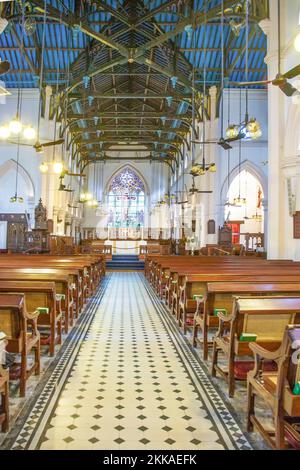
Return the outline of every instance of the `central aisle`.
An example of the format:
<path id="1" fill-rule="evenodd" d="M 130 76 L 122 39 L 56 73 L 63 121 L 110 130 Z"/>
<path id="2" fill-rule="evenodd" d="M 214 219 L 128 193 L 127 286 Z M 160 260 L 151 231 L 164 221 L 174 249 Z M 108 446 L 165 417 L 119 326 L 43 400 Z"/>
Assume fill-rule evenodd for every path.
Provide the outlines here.
<path id="1" fill-rule="evenodd" d="M 76 356 L 70 355 L 64 366 L 66 374 L 55 404 L 49 402 L 40 419 L 36 421 L 33 409 L 11 448 L 51 449 L 199 449 L 250 449 L 250 444 L 209 379 L 205 374 L 198 360 L 146 282 L 143 276 L 136 273 L 114 273 L 109 275 L 103 297 L 97 300 L 94 309 L 83 322 L 91 322 L 86 332 L 78 341 Z M 45 387 L 51 386 L 51 375 Z"/>

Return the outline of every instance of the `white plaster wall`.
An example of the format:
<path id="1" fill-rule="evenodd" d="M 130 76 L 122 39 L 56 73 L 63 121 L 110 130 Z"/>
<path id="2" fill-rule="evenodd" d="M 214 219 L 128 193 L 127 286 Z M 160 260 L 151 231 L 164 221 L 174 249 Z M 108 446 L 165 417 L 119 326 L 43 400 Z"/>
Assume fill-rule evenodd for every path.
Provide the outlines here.
<path id="1" fill-rule="evenodd" d="M 18 191 L 18 195 L 24 197 L 24 204 L 14 204 L 9 202 L 9 198 L 15 194 L 15 178 L 16 172 L 14 167 L 7 169 L 7 164 L 10 160 L 17 161 L 17 145 L 9 144 L 0 140 L 0 212 L 10 212 L 14 213 L 27 211 L 32 213 L 32 209 L 35 203 L 37 203 L 41 193 L 41 179 L 39 169 L 40 158 L 32 147 L 20 146 L 20 152 L 19 163 L 22 168 L 20 172 Z M 36 90 L 28 90 L 24 89 L 22 93 L 22 100 L 21 119 L 23 123 L 37 127 L 38 93 Z M 16 115 L 17 101 L 17 94 L 15 90 L 10 90 L 13 95 L 6 98 L 6 104 L 0 104 L 0 125 L 7 123 Z M 32 182 L 33 188 L 28 182 L 29 178 Z M 27 176 L 23 176 L 27 171 Z"/>
<path id="2" fill-rule="evenodd" d="M 239 148 L 238 143 L 232 143 L 233 149 L 229 152 L 216 145 L 205 146 L 205 153 L 206 163 L 217 163 L 217 173 L 208 173 L 204 176 L 200 176 L 195 179 L 197 188 L 204 190 L 213 190 L 213 194 L 205 195 L 189 196 L 189 201 L 196 210 L 196 232 L 200 246 L 217 242 L 217 228 L 224 223 L 224 204 L 226 200 L 228 180 L 228 157 L 230 157 L 230 166 L 229 185 L 238 173 L 239 159 Z M 264 205 L 267 209 L 268 179 L 268 137 L 268 95 L 266 90 L 249 90 L 249 115 L 256 118 L 261 124 L 263 134 L 260 140 L 254 141 L 242 141 L 242 149 L 241 168 L 247 170 L 257 177 L 263 188 L 265 199 Z M 239 124 L 240 91 L 232 89 L 224 91 L 224 133 L 229 121 L 233 124 Z M 214 119 L 206 124 L 206 140 L 219 139 L 221 134 L 221 126 L 220 119 Z M 207 235 L 207 221 L 213 218 L 216 222 L 216 235 Z M 192 178 L 189 174 L 190 162 L 184 173 L 184 182 L 188 189 L 192 186 Z M 195 162 L 202 163 L 202 146 L 197 145 Z M 191 227 L 191 211 L 186 210 L 185 223 Z M 183 176 L 181 173 L 178 183 L 179 190 L 183 188 Z M 245 116 L 245 99 L 242 99 L 242 121 Z M 228 101 L 230 97 L 230 120 L 228 110 Z M 176 191 L 176 181 L 172 186 L 172 191 Z"/>
<path id="3" fill-rule="evenodd" d="M 293 217 L 289 210 L 287 182 L 290 178 L 295 198 L 295 210 L 300 210 L 300 195 L 299 191 L 300 179 L 299 155 L 300 105 L 299 97 L 287 98 L 277 87 L 269 86 L 269 113 L 270 117 L 269 130 L 269 220 L 269 231 L 271 235 L 268 240 L 268 254 L 270 258 L 279 258 L 300 259 L 300 240 L 293 239 Z M 282 73 L 299 64 L 300 54 L 294 50 L 294 39 L 300 31 L 299 20 L 300 0 L 287 1 L 281 0 L 281 67 Z M 274 78 L 278 70 L 277 60 L 278 50 L 278 41 L 277 22 L 278 16 L 277 1 L 270 0 L 270 21 L 261 22 L 268 38 L 268 53 L 266 59 L 269 72 L 269 79 Z M 300 90 L 299 77 L 291 81 Z"/>

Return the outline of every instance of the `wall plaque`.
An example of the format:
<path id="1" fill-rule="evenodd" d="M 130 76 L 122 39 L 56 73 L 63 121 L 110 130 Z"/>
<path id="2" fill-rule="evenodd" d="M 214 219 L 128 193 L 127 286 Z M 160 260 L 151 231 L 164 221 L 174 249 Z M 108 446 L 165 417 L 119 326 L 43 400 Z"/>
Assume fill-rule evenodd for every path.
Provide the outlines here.
<path id="1" fill-rule="evenodd" d="M 293 218 L 294 222 L 294 239 L 300 239 L 300 211 L 298 211 L 294 214 Z"/>
<path id="2" fill-rule="evenodd" d="M 215 234 L 216 232 L 215 220 L 209 220 L 207 224 L 207 232 L 210 236 L 210 234 Z"/>

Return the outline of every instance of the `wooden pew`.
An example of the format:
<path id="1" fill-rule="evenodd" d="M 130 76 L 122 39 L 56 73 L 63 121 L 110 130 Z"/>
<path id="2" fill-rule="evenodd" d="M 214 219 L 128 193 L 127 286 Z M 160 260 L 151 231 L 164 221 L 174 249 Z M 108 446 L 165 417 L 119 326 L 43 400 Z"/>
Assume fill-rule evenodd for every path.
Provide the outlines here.
<path id="1" fill-rule="evenodd" d="M 22 280 L 6 281 L 1 280 L 0 285 L 0 292 L 13 293 L 22 293 L 25 297 L 26 306 L 28 312 L 32 313 L 41 308 L 48 310 L 48 312 L 40 312 L 38 319 L 38 327 L 48 328 L 50 329 L 49 342 L 49 354 L 54 357 L 56 344 L 61 344 L 62 340 L 62 313 L 61 300 L 60 296 L 56 294 L 55 282 L 35 282 Z"/>
<path id="2" fill-rule="evenodd" d="M 206 361 L 208 357 L 208 347 L 213 344 L 208 342 L 208 333 L 210 329 L 219 327 L 219 318 L 215 313 L 218 309 L 225 310 L 229 313 L 232 312 L 234 296 L 241 296 L 275 295 L 300 296 L 300 278 L 298 283 L 258 283 L 255 278 L 251 283 L 226 282 L 208 283 L 203 295 L 198 297 L 197 304 L 196 313 L 190 317 L 193 327 L 193 336 L 192 343 L 195 348 L 198 345 L 203 346 L 203 357 Z M 187 314 L 181 319 L 186 329 L 190 323 Z M 202 334 L 201 340 L 198 339 L 199 330 Z"/>
<path id="3" fill-rule="evenodd" d="M 7 351 L 21 355 L 20 386 L 20 396 L 25 396 L 26 390 L 26 385 L 28 378 L 33 374 L 40 375 L 40 335 L 37 326 L 38 312 L 30 313 L 27 312 L 24 296 L 17 294 L 0 294 L 0 330 L 6 334 L 7 338 Z M 34 363 L 30 369 L 27 369 L 28 361 L 28 355 L 32 350 L 34 353 Z"/>
<path id="4" fill-rule="evenodd" d="M 248 397 L 247 420 L 247 427 L 250 432 L 255 428 L 273 449 L 284 449 L 291 446 L 299 450 L 300 448 L 300 433 L 298 424 L 298 431 L 293 425 L 294 422 L 300 423 L 300 396 L 293 393 L 295 385 L 300 381 L 300 325 L 290 326 L 286 327 L 283 341 L 279 349 L 273 352 L 263 348 L 256 343 L 249 345 L 255 357 L 255 366 L 253 370 L 248 373 L 247 384 Z M 255 402 L 256 396 L 263 400 L 265 405 L 272 411 L 275 427 L 275 431 L 268 431 L 263 423 L 255 414 Z M 276 362 L 279 370 L 275 373 L 263 372 L 263 365 L 266 360 Z"/>
<path id="5" fill-rule="evenodd" d="M 70 268 L 77 269 L 80 271 L 80 275 L 83 281 L 83 287 L 86 292 L 83 292 L 83 298 L 86 299 L 88 295 L 92 295 L 99 283 L 104 272 L 105 275 L 105 264 L 102 257 L 90 256 L 82 256 L 62 257 L 46 255 L 0 255 L 0 267 L 6 268 L 12 265 L 22 267 L 40 267 L 69 269 Z"/>
<path id="6" fill-rule="evenodd" d="M 188 274 L 178 273 L 177 280 L 177 288 L 173 290 L 173 304 L 175 307 L 172 313 L 176 316 L 178 322 L 180 323 L 182 318 L 188 313 L 192 314 L 195 313 L 196 307 L 196 302 L 194 299 L 195 296 L 202 295 L 206 292 L 207 284 L 210 279 L 213 280 L 212 276 L 218 276 L 217 280 L 220 282 L 233 281 L 237 281 L 241 280 L 243 282 L 249 280 L 249 282 L 256 281 L 261 276 L 268 276 L 271 283 L 274 276 L 286 277 L 287 282 L 292 282 L 292 277 L 298 276 L 297 281 L 298 283 L 300 276 L 300 270 L 297 268 L 292 269 L 288 267 L 266 267 L 264 268 L 260 266 L 259 268 L 252 268 L 248 267 L 238 268 L 217 268 L 202 270 L 202 274 Z"/>
<path id="7" fill-rule="evenodd" d="M 72 278 L 72 283 L 74 284 L 73 295 L 75 306 L 75 310 L 70 313 L 70 323 L 73 324 L 74 317 L 78 317 L 83 308 L 88 296 L 88 278 L 87 274 L 84 274 L 84 267 L 71 265 L 70 264 L 66 265 L 59 263 L 48 263 L 47 269 L 45 267 L 45 263 L 40 261 L 34 261 L 30 260 L 30 262 L 13 258 L 10 262 L 0 263 L 0 273 L 2 269 L 6 272 L 11 269 L 15 270 L 16 269 L 21 270 L 22 268 L 24 273 L 29 270 L 33 273 L 36 272 L 46 272 L 50 274 L 50 272 L 59 272 L 67 274 Z"/>
<path id="8" fill-rule="evenodd" d="M 4 352 L 6 344 L 6 340 L 1 340 L 0 343 L 0 394 L 1 398 L 0 405 L 0 423 L 2 432 L 8 432 L 9 428 L 9 371 L 3 368 L 2 360 L 4 359 Z"/>
<path id="9" fill-rule="evenodd" d="M 211 373 L 214 378 L 217 372 L 227 381 L 229 390 L 229 396 L 233 398 L 235 387 L 235 361 L 237 357 L 245 357 L 253 355 L 250 346 L 251 342 L 247 339 L 246 335 L 257 335 L 256 343 L 270 351 L 273 351 L 280 347 L 286 326 L 290 324 L 294 324 L 300 319 L 300 297 L 289 298 L 285 297 L 251 297 L 249 298 L 235 298 L 232 313 L 228 315 L 218 313 L 219 321 L 219 328 L 213 342 L 212 364 Z M 227 371 L 223 370 L 218 363 L 219 352 L 224 354 L 227 364 Z"/>
<path id="10" fill-rule="evenodd" d="M 73 295 L 73 284 L 72 279 L 68 274 L 64 273 L 60 270 L 48 270 L 16 269 L 17 268 L 6 271 L 2 271 L 0 268 L 0 282 L 4 280 L 7 281 L 20 281 L 41 282 L 55 282 L 56 294 L 61 294 L 63 297 L 61 301 L 61 307 L 63 315 L 65 332 L 68 333 L 70 324 L 73 317 L 73 313 L 75 306 Z"/>

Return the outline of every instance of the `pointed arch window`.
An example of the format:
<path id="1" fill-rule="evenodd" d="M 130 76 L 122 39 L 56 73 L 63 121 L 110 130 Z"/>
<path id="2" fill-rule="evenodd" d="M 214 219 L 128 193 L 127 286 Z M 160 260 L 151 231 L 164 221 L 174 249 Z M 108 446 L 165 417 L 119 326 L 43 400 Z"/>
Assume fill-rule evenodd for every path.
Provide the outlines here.
<path id="1" fill-rule="evenodd" d="M 137 174 L 131 168 L 126 167 L 113 178 L 110 184 L 108 194 L 108 210 L 109 214 L 108 219 L 108 226 L 116 228 L 138 228 L 144 226 L 145 198 L 145 188 L 144 184 Z"/>

